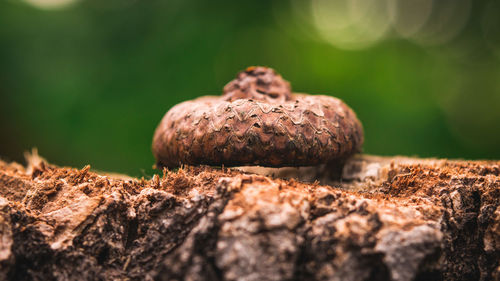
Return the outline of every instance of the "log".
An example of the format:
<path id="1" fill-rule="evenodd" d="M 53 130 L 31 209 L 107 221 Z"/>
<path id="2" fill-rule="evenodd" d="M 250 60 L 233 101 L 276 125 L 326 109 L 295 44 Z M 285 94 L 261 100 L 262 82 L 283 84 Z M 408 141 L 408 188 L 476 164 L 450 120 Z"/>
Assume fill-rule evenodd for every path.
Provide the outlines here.
<path id="1" fill-rule="evenodd" d="M 468 161 L 358 155 L 347 162 L 341 170 L 331 167 L 285 168 L 273 169 L 249 167 L 235 169 L 185 166 L 177 170 L 166 170 L 148 180 L 92 171 L 89 166 L 77 169 L 52 165 L 33 155 L 26 168 L 16 163 L 0 162 L 0 280 L 500 280 L 500 161 Z"/>

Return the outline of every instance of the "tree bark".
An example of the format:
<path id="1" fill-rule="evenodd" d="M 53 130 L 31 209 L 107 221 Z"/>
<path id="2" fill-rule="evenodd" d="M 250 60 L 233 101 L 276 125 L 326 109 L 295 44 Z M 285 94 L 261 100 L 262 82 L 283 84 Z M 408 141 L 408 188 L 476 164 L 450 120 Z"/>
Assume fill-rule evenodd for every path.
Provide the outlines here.
<path id="1" fill-rule="evenodd" d="M 255 167 L 235 169 L 187 166 L 147 180 L 90 171 L 88 166 L 80 170 L 54 166 L 36 157 L 31 158 L 27 167 L 14 163 L 0 162 L 0 280 L 310 280 L 500 280 L 500 161 L 458 161 L 358 155 L 346 163 L 343 169 L 326 166 L 321 167 L 268 169 Z"/>

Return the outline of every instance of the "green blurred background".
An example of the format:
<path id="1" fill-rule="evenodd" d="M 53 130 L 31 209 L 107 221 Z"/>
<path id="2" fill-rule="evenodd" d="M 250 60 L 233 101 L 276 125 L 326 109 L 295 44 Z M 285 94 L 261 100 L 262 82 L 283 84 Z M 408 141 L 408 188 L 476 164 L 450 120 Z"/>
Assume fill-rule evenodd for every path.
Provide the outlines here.
<path id="1" fill-rule="evenodd" d="M 5 160 L 23 161 L 23 152 L 37 146 L 41 155 L 56 164 L 80 167 L 90 163 L 95 169 L 126 173 L 136 176 L 149 175 L 154 159 L 150 151 L 153 131 L 163 115 L 174 104 L 203 95 L 220 93 L 223 86 L 241 70 L 250 65 L 264 65 L 273 67 L 291 82 L 295 91 L 338 96 L 350 105 L 364 124 L 366 140 L 364 151 L 371 154 L 476 159 L 500 159 L 500 1 L 444 0 L 411 0 L 212 1 L 194 0 L 145 1 L 123 0 L 5 0 L 0 3 L 0 157 Z"/>

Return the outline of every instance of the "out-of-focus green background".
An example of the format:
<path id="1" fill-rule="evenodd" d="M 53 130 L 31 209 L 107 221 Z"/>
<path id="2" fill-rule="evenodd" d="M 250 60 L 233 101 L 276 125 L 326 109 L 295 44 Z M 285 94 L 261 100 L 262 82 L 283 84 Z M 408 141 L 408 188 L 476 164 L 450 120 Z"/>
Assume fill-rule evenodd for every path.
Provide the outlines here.
<path id="1" fill-rule="evenodd" d="M 346 101 L 357 113 L 365 128 L 365 152 L 373 154 L 476 159 L 500 159 L 500 1 L 462 0 L 319 0 L 303 1 L 105 0 L 5 0 L 0 2 L 0 157 L 5 160 L 23 161 L 23 152 L 37 146 L 41 155 L 56 164 L 80 167 L 89 163 L 96 169 L 127 173 L 136 176 L 148 174 L 154 161 L 151 152 L 151 141 L 154 129 L 166 111 L 176 103 L 203 95 L 220 93 L 224 85 L 239 71 L 250 65 L 265 65 L 273 67 L 291 82 L 295 91 L 334 95 Z"/>

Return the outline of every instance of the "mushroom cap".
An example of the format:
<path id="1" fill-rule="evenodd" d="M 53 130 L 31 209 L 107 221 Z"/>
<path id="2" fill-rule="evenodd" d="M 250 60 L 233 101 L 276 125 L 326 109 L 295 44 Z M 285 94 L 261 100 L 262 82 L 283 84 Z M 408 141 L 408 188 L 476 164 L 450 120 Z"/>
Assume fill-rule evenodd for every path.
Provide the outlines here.
<path id="1" fill-rule="evenodd" d="M 224 87 L 223 94 L 223 99 L 227 101 L 234 101 L 238 99 L 250 99 L 269 102 L 270 103 L 282 103 L 286 101 L 290 101 L 292 98 L 290 83 L 284 79 L 271 68 L 258 66 L 256 67 L 249 67 L 244 71 L 240 72 L 235 79 L 231 81 Z"/>
<path id="2" fill-rule="evenodd" d="M 271 69 L 262 67 L 252 67 L 238 74 L 237 78 L 226 85 L 222 96 L 207 96 L 181 103 L 171 108 L 163 118 L 156 130 L 153 141 L 153 150 L 158 166 L 176 167 L 182 164 L 200 164 L 234 166 L 257 165 L 274 167 L 289 166 L 307 166 L 342 161 L 353 154 L 360 151 L 363 143 L 363 129 L 354 112 L 342 100 L 329 96 L 297 94 L 292 93 L 288 82 Z"/>

